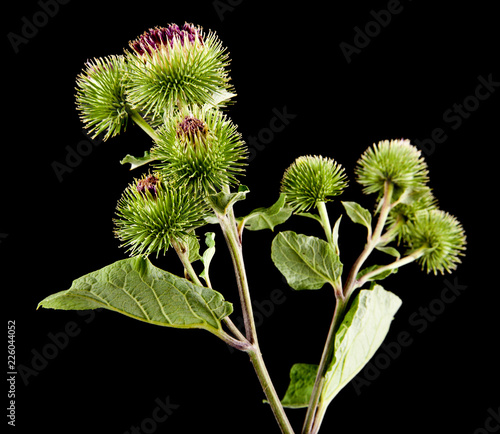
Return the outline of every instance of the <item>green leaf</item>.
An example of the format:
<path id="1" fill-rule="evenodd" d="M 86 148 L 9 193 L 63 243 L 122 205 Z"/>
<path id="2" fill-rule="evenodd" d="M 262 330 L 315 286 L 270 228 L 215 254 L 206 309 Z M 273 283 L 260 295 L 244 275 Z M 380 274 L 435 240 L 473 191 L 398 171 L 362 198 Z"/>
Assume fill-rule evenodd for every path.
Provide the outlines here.
<path id="1" fill-rule="evenodd" d="M 228 91 L 224 88 L 220 88 L 213 92 L 209 101 L 204 106 L 205 110 L 213 107 L 224 107 L 226 102 L 230 101 L 236 94 Z"/>
<path id="2" fill-rule="evenodd" d="M 339 256 L 340 254 L 338 243 L 339 232 L 339 228 L 342 216 L 342 214 L 337 220 L 333 228 L 332 233 L 332 239 L 336 254 Z"/>
<path id="3" fill-rule="evenodd" d="M 186 246 L 188 251 L 188 259 L 190 263 L 196 262 L 196 261 L 201 259 L 201 257 L 199 253 L 200 247 L 200 245 L 197 237 L 195 236 L 188 236 L 190 237 L 185 237 L 187 238 L 187 242 Z"/>
<path id="4" fill-rule="evenodd" d="M 401 300 L 395 295 L 385 290 L 379 285 L 375 285 L 373 289 L 360 291 L 346 315 L 335 336 L 334 356 L 325 378 L 325 384 L 321 398 L 321 406 L 326 407 L 338 393 L 370 360 L 382 343 L 387 334 L 394 315 L 401 305 Z M 308 407 L 315 381 L 318 367 L 317 365 L 299 363 L 292 366 L 290 374 L 290 383 L 282 401 L 283 407 L 294 408 Z"/>
<path id="5" fill-rule="evenodd" d="M 351 220 L 355 223 L 361 224 L 368 228 L 369 231 L 371 231 L 371 227 L 372 217 L 370 212 L 355 202 L 342 202 L 343 205 L 347 213 Z"/>
<path id="6" fill-rule="evenodd" d="M 129 164 L 131 165 L 130 170 L 132 170 L 136 168 L 149 163 L 153 161 L 156 161 L 156 158 L 151 157 L 149 151 L 145 151 L 143 157 L 135 157 L 129 154 L 126 155 L 120 162 L 120 164 L 124 165 L 125 164 Z"/>
<path id="7" fill-rule="evenodd" d="M 276 225 L 283 223 L 293 214 L 293 210 L 285 205 L 286 194 L 281 194 L 277 202 L 267 208 L 258 208 L 256 209 L 246 216 L 238 219 L 240 223 L 244 224 L 245 228 L 252 231 L 267 229 L 273 230 Z"/>
<path id="8" fill-rule="evenodd" d="M 237 193 L 229 193 L 221 192 L 208 196 L 208 200 L 213 209 L 220 215 L 226 215 L 230 207 L 234 205 L 235 202 L 246 199 L 246 195 L 249 191 L 248 187 L 240 185 Z"/>
<path id="9" fill-rule="evenodd" d="M 201 259 L 204 265 L 204 270 L 200 275 L 208 284 L 209 280 L 209 269 L 210 263 L 215 253 L 215 232 L 209 232 L 205 234 L 205 243 L 207 247 Z"/>
<path id="10" fill-rule="evenodd" d="M 219 220 L 215 214 L 210 214 L 205 217 L 205 222 L 209 224 L 219 224 Z"/>
<path id="11" fill-rule="evenodd" d="M 297 363 L 292 366 L 290 373 L 290 383 L 284 397 L 281 402 L 284 407 L 291 408 L 301 408 L 308 407 L 312 392 L 318 368 L 318 365 Z"/>
<path id="12" fill-rule="evenodd" d="M 272 242 L 271 257 L 276 266 L 286 278 L 289 285 L 296 290 L 309 289 L 320 289 L 327 281 L 333 285 L 342 272 L 342 264 L 339 259 L 332 246 L 325 241 L 315 237 L 300 234 L 290 231 L 278 233 Z"/>
<path id="13" fill-rule="evenodd" d="M 310 218 L 317 221 L 322 225 L 323 223 L 320 216 L 319 215 L 307 212 L 297 212 L 296 215 L 304 217 Z"/>
<path id="14" fill-rule="evenodd" d="M 73 283 L 70 289 L 53 294 L 40 302 L 38 307 L 67 310 L 81 310 L 105 308 L 151 324 L 177 328 L 199 328 L 214 332 L 221 330 L 221 320 L 232 312 L 232 304 L 225 301 L 221 294 L 211 289 L 195 285 L 186 279 L 179 277 L 153 266 L 148 259 L 140 256 L 119 261 L 77 279 Z"/>
<path id="15" fill-rule="evenodd" d="M 421 187 L 408 187 L 403 191 L 398 199 L 398 203 L 408 205 L 410 205 L 422 199 L 431 195 L 429 187 L 425 186 L 424 187 L 420 186 Z"/>
<path id="16" fill-rule="evenodd" d="M 398 269 L 399 268 L 395 268 L 387 270 L 386 270 L 374 275 L 370 277 L 367 281 L 377 281 L 385 279 L 387 277 L 392 274 L 397 273 Z M 382 267 L 383 266 L 377 265 L 373 265 L 368 267 L 367 267 L 362 270 L 358 273 L 356 278 L 358 280 L 366 274 L 375 270 Z"/>
<path id="17" fill-rule="evenodd" d="M 360 291 L 341 324 L 335 338 L 334 358 L 326 375 L 325 386 L 321 399 L 327 406 L 343 387 L 347 385 L 352 378 L 359 373 L 372 357 L 385 339 L 394 316 L 402 302 L 397 296 L 385 290 L 379 285 L 374 285 L 373 289 Z"/>
<path id="18" fill-rule="evenodd" d="M 375 248 L 380 251 L 384 253 L 388 254 L 399 259 L 401 255 L 399 251 L 393 247 L 389 246 L 376 246 Z"/>

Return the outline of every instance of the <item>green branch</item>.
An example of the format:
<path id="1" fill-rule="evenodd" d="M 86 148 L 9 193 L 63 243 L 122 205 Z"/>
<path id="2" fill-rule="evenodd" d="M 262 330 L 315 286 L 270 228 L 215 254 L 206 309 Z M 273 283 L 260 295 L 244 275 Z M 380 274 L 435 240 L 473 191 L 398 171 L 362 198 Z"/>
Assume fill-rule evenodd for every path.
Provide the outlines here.
<path id="1" fill-rule="evenodd" d="M 307 411 L 302 433 L 307 434 L 311 433 L 311 430 L 316 419 L 318 407 L 320 403 L 320 399 L 324 388 L 326 373 L 330 365 L 334 350 L 335 335 L 342 321 L 348 301 L 341 296 L 336 299 L 336 306 L 327 337 L 326 343 L 324 347 L 311 397 Z"/>
<path id="2" fill-rule="evenodd" d="M 242 245 L 237 223 L 234 214 L 232 205 L 230 205 L 225 215 L 223 215 L 214 209 L 214 211 L 217 216 L 227 244 L 232 260 L 238 288 L 245 326 L 246 338 L 251 345 L 250 349 L 244 350 L 248 353 L 265 395 L 275 416 L 277 422 L 283 434 L 293 434 L 294 432 L 285 412 L 268 372 L 259 347 L 254 317 L 246 271 L 243 258 Z"/>
<path id="3" fill-rule="evenodd" d="M 145 132 L 152 138 L 155 142 L 159 140 L 159 137 L 155 130 L 149 125 L 139 113 L 138 111 L 129 107 L 127 111 L 131 119 Z"/>
<path id="4" fill-rule="evenodd" d="M 369 238 L 362 252 L 354 264 L 350 271 L 344 287 L 343 292 L 336 291 L 336 305 L 329 331 L 320 362 L 302 432 L 304 434 L 311 434 L 318 431 L 324 415 L 324 411 L 318 411 L 321 395 L 323 391 L 326 373 L 330 364 L 333 353 L 336 333 L 344 315 L 345 309 L 348 304 L 350 298 L 357 286 L 357 276 L 363 264 L 378 244 L 390 210 L 393 190 L 393 184 L 386 181 L 384 189 L 384 195 L 382 199 L 380 213 L 375 229 Z"/>
<path id="5" fill-rule="evenodd" d="M 395 269 L 408 264 L 414 261 L 423 255 L 426 249 L 421 248 L 404 257 L 392 262 L 392 263 L 382 266 L 365 274 L 356 282 L 355 287 L 362 287 L 364 283 L 368 281 L 375 276 L 386 271 L 390 270 Z"/>

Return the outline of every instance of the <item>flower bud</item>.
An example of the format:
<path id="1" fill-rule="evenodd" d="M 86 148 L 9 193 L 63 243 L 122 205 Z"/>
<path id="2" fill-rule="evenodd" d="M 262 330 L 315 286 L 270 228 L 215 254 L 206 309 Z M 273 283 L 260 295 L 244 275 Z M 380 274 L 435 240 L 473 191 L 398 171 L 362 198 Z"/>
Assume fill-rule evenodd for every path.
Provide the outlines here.
<path id="1" fill-rule="evenodd" d="M 175 185 L 188 186 L 204 194 L 211 194 L 221 190 L 226 185 L 234 185 L 238 184 L 237 176 L 243 172 L 247 150 L 235 126 L 226 116 L 216 109 L 203 109 L 194 107 L 187 113 L 179 113 L 175 116 L 169 117 L 158 131 L 160 138 L 151 152 L 151 156 L 160 162 L 156 164 L 156 169 Z"/>
<path id="2" fill-rule="evenodd" d="M 408 222 L 407 229 L 406 240 L 409 246 L 409 253 L 422 249 L 424 253 L 418 260 L 424 269 L 430 274 L 431 270 L 434 274 L 453 271 L 460 262 L 460 256 L 463 256 L 466 244 L 466 237 L 462 226 L 455 217 L 443 211 L 436 209 L 417 213 L 414 219 Z"/>
<path id="3" fill-rule="evenodd" d="M 294 208 L 298 212 L 302 212 L 317 206 L 319 202 L 328 202 L 330 198 L 341 194 L 347 185 L 347 180 L 343 167 L 334 160 L 320 156 L 303 156 L 296 159 L 292 164 L 285 172 L 281 182 L 281 192 L 286 194 L 286 199 L 290 206 Z"/>
<path id="4" fill-rule="evenodd" d="M 212 104 L 216 95 L 231 91 L 227 69 L 229 64 L 228 55 L 217 37 L 213 33 L 205 34 L 201 28 L 186 23 L 182 27 L 172 24 L 166 27 L 158 27 L 150 29 L 129 44 L 133 52 L 128 53 L 129 69 L 128 96 L 132 106 L 153 122 L 161 122 L 164 115 L 179 106 Z"/>
<path id="5" fill-rule="evenodd" d="M 407 223 L 415 219 L 417 215 L 423 212 L 438 208 L 437 200 L 429 187 L 426 186 L 416 190 L 409 189 L 401 196 L 397 204 L 391 209 L 387 219 L 386 226 L 394 229 L 399 243 L 407 237 L 408 231 Z"/>
<path id="6" fill-rule="evenodd" d="M 122 246 L 127 247 L 131 255 L 147 255 L 155 253 L 165 252 L 173 241 L 185 241 L 189 237 L 194 237 L 193 230 L 205 224 L 205 217 L 209 211 L 204 200 L 183 188 L 175 188 L 163 181 L 159 175 L 155 174 L 135 181 L 124 192 L 117 205 L 117 217 L 115 221 L 115 234 L 123 242 Z"/>
<path id="7" fill-rule="evenodd" d="M 421 188 L 428 182 L 428 173 L 427 166 L 419 151 L 415 146 L 411 145 L 409 140 L 402 140 L 382 141 L 365 151 L 361 157 L 355 170 L 357 177 L 357 181 L 364 187 L 363 192 L 367 194 L 376 193 L 383 194 L 386 182 L 391 182 L 394 186 L 394 198 L 396 198 L 409 188 Z"/>
<path id="8" fill-rule="evenodd" d="M 125 60 L 123 56 L 109 56 L 88 61 L 85 68 L 77 78 L 76 96 L 77 108 L 80 112 L 80 116 L 87 129 L 95 137 L 105 131 L 104 140 L 117 135 L 126 127 L 128 119 L 127 105 L 125 94 Z"/>

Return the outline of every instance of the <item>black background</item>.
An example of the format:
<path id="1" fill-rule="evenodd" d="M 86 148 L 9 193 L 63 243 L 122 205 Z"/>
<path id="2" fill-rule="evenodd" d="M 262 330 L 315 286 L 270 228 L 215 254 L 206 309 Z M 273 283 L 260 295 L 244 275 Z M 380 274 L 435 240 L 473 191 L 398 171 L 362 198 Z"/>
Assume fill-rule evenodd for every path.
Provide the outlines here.
<path id="1" fill-rule="evenodd" d="M 412 340 L 387 366 L 381 355 L 360 395 L 351 384 L 340 393 L 328 412 L 321 432 L 382 432 L 473 433 L 484 425 L 489 409 L 499 406 L 497 223 L 495 203 L 497 199 L 498 86 L 459 123 L 445 120 L 445 112 L 475 93 L 479 76 L 499 81 L 497 24 L 491 2 L 441 2 L 401 0 L 400 10 L 348 63 L 339 46 L 343 41 L 352 45 L 356 30 L 374 19 L 370 12 L 388 8 L 387 0 L 337 5 L 324 2 L 234 1 L 228 10 L 218 12 L 212 1 L 168 2 L 69 1 L 44 21 L 38 31 L 15 49 L 7 34 L 22 35 L 23 25 L 42 9 L 40 3 L 29 1 L 10 4 L 3 32 L 4 111 L 3 115 L 1 244 L 2 284 L 7 320 L 15 320 L 17 369 L 35 369 L 32 374 L 16 375 L 16 428 L 11 432 L 125 433 L 152 415 L 159 399 L 179 406 L 166 421 L 157 426 L 157 433 L 233 432 L 279 432 L 246 355 L 233 352 L 207 332 L 175 330 L 152 326 L 103 310 L 90 317 L 68 312 L 35 309 L 39 301 L 51 293 L 69 288 L 73 279 L 127 256 L 112 233 L 115 203 L 134 174 L 118 162 L 127 152 L 139 156 L 151 145 L 148 137 L 132 124 L 124 134 L 96 147 L 59 180 L 53 168 L 54 161 L 64 164 L 67 153 L 85 139 L 74 103 L 74 80 L 88 58 L 121 53 L 128 42 L 150 27 L 188 21 L 215 31 L 232 54 L 231 77 L 239 97 L 228 112 L 246 139 L 268 128 L 276 110 L 296 115 L 265 147 L 256 152 L 243 181 L 252 192 L 236 207 L 240 216 L 259 206 L 268 206 L 276 199 L 283 170 L 300 154 L 321 154 L 335 158 L 345 167 L 352 183 L 342 199 L 359 201 L 369 209 L 373 198 L 362 196 L 353 176 L 355 162 L 366 148 L 379 140 L 403 137 L 423 141 L 438 127 L 447 135 L 427 157 L 433 188 L 442 208 L 457 216 L 468 234 L 468 250 L 462 264 L 452 276 L 427 276 L 412 264 L 383 284 L 404 299 L 385 342 L 392 343 L 405 330 Z M 268 309 L 258 330 L 263 354 L 280 396 L 286 391 L 290 366 L 295 362 L 318 363 L 333 308 L 332 290 L 295 292 L 288 288 L 269 258 L 272 232 L 244 233 L 244 249 L 253 297 Z M 213 285 L 237 306 L 237 293 L 220 232 L 212 272 Z M 347 267 L 363 247 L 363 230 L 343 218 L 341 230 L 341 255 Z M 35 360 L 38 353 L 50 354 L 51 336 L 57 336 L 75 322 L 77 330 L 46 363 Z M 446 279 L 467 288 L 455 300 L 445 305 L 439 301 Z M 321 235 L 316 224 L 295 217 L 280 228 Z M 175 254 L 152 261 L 158 266 L 181 273 Z M 291 422 L 299 433 L 305 411 L 289 410 Z M 333 221 L 342 211 L 338 200 L 328 207 Z M 421 309 L 433 307 L 434 319 L 422 320 Z M 273 289 L 283 303 L 268 305 Z"/>

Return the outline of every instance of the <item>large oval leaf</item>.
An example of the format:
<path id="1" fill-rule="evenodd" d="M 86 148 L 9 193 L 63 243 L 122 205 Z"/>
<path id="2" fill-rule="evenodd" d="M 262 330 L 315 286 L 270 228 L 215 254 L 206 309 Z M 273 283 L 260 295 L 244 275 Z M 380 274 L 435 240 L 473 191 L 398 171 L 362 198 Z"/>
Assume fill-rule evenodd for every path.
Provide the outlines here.
<path id="1" fill-rule="evenodd" d="M 318 238 L 301 234 L 297 234 L 291 231 L 286 231 L 278 234 L 273 241 L 271 255 L 273 262 L 280 271 L 286 278 L 289 285 L 296 290 L 309 289 L 318 289 L 328 282 L 333 285 L 340 276 L 342 272 L 342 265 L 337 254 L 332 246 L 325 241 Z"/>
<path id="2" fill-rule="evenodd" d="M 394 294 L 385 290 L 379 285 L 374 285 L 373 289 L 360 291 L 341 324 L 335 336 L 334 358 L 327 373 L 322 400 L 327 405 L 350 380 L 359 373 L 372 357 L 385 339 L 394 316 L 402 303 L 401 299 Z"/>
<path id="3" fill-rule="evenodd" d="M 220 320 L 232 312 L 232 304 L 225 301 L 221 294 L 211 289 L 195 285 L 186 279 L 179 277 L 153 266 L 149 260 L 142 257 L 135 257 L 116 262 L 101 269 L 90 273 L 75 280 L 70 289 L 53 294 L 40 302 L 38 307 L 68 310 L 83 310 L 99 308 L 105 308 L 151 324 L 180 328 L 198 328 L 210 330 L 221 329 Z"/>
<path id="4" fill-rule="evenodd" d="M 382 343 L 388 333 L 389 327 L 394 315 L 401 305 L 401 300 L 395 295 L 385 290 L 379 285 L 375 285 L 373 290 L 361 290 L 346 315 L 335 336 L 334 357 L 325 376 L 325 383 L 320 403 L 321 407 L 326 408 L 338 393 L 370 360 Z M 292 408 L 308 407 L 315 381 L 318 365 L 304 364 L 293 364 L 290 374 L 290 383 L 282 402 L 285 407 Z"/>
<path id="5" fill-rule="evenodd" d="M 285 394 L 285 395 L 281 401 L 283 406 L 287 408 L 307 408 L 309 405 L 318 369 L 318 365 L 311 364 L 297 363 L 292 366 L 290 373 L 290 383 Z"/>

